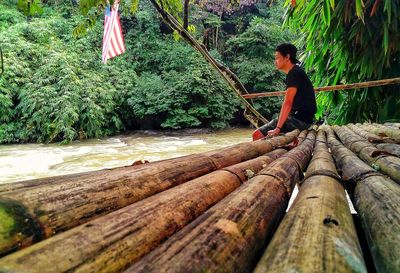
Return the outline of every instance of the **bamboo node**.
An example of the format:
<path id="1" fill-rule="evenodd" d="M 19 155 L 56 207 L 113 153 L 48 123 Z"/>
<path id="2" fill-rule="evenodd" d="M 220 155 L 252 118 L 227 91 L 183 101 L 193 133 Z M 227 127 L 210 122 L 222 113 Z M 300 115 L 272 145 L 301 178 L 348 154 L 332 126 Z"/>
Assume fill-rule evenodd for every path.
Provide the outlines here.
<path id="1" fill-rule="evenodd" d="M 324 170 L 318 170 L 311 173 L 306 173 L 305 177 L 299 183 L 299 185 L 301 185 L 308 179 L 314 176 L 327 176 L 337 180 L 341 182 L 345 182 L 344 181 L 336 172 L 330 170 L 326 170 L 322 169 Z"/>

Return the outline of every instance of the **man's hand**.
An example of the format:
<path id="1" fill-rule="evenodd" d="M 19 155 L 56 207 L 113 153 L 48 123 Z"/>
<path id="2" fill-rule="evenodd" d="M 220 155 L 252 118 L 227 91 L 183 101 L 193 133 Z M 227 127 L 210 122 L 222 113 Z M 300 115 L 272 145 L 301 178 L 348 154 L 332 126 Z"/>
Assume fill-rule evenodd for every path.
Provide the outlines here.
<path id="1" fill-rule="evenodd" d="M 280 128 L 275 128 L 275 129 L 268 131 L 268 136 L 272 136 L 279 135 L 280 131 Z"/>

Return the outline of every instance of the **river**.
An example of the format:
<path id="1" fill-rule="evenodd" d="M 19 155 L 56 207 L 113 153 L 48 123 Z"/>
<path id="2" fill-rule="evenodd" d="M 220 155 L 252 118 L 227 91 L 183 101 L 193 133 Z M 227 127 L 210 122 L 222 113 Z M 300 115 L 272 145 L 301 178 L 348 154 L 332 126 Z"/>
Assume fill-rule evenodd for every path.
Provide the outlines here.
<path id="1" fill-rule="evenodd" d="M 202 133 L 195 130 L 189 130 L 165 132 L 159 131 L 137 131 L 132 133 L 101 139 L 94 139 L 74 142 L 66 145 L 55 144 L 28 144 L 0 145 L 0 184 L 30 179 L 83 172 L 129 165 L 138 160 L 154 161 L 207 151 L 224 147 L 251 140 L 252 128 L 233 128 L 219 131 Z"/>

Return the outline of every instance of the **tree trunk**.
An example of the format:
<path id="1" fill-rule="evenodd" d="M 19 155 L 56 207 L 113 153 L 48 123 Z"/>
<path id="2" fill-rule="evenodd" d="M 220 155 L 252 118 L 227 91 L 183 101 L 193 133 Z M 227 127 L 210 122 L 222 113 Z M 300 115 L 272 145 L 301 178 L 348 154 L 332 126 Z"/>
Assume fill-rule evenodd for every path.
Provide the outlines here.
<path id="1" fill-rule="evenodd" d="M 184 0 L 183 11 L 183 28 L 186 30 L 188 30 L 188 26 L 189 10 L 189 0 Z"/>
<path id="2" fill-rule="evenodd" d="M 333 126 L 333 128 L 336 133 L 345 146 L 358 155 L 362 159 L 370 165 L 389 176 L 394 180 L 400 184 L 400 158 L 392 155 L 388 155 L 377 149 L 374 145 L 370 143 L 360 136 L 355 134 L 351 130 L 344 126 L 341 127 L 337 126 Z"/>
<path id="3" fill-rule="evenodd" d="M 177 231 L 234 190 L 247 180 L 248 176 L 259 171 L 272 161 L 287 153 L 282 149 L 277 149 L 269 154 L 216 171 L 188 182 L 116 211 L 53 237 L 16 253 L 0 259 L 0 272 L 6 269 L 24 272 L 38 272 L 42 273 L 65 272 L 118 272 L 150 251 Z"/>
<path id="4" fill-rule="evenodd" d="M 335 165 L 331 155 L 328 150 L 324 131 L 319 130 L 312 158 L 307 170 L 306 177 L 291 208 L 282 221 L 266 251 L 258 264 L 254 273 L 271 272 L 305 272 L 309 273 L 332 272 L 353 272 L 358 273 L 367 271 L 363 258 L 361 249 L 343 186 L 338 182 L 339 176 L 336 171 Z"/>
<path id="5" fill-rule="evenodd" d="M 153 5 L 161 16 L 164 21 L 174 30 L 178 32 L 181 36 L 185 40 L 200 53 L 223 78 L 227 83 L 234 91 L 243 105 L 244 105 L 247 111 L 247 116 L 245 115 L 254 126 L 258 128 L 258 123 L 263 124 L 269 122 L 260 114 L 257 111 L 247 100 L 242 97 L 242 94 L 246 94 L 248 93 L 246 89 L 235 74 L 233 72 L 213 58 L 206 49 L 205 46 L 200 44 L 195 38 L 191 36 L 189 32 L 184 29 L 174 17 L 167 12 L 158 4 L 156 0 L 149 0 Z"/>
<path id="6" fill-rule="evenodd" d="M 163 244 L 130 268 L 126 272 L 230 272 L 250 272 L 267 240 L 272 234 L 276 226 L 284 213 L 294 186 L 299 177 L 300 166 L 305 166 L 310 158 L 315 137 L 315 131 L 308 134 L 309 138 L 300 145 L 273 162 L 265 169 L 215 206 L 210 209 Z"/>
<path id="7" fill-rule="evenodd" d="M 352 184 L 356 181 L 353 198 L 355 207 L 358 213 L 373 259 L 377 272 L 397 272 L 400 267 L 400 261 L 398 253 L 400 253 L 400 246 L 398 237 L 400 233 L 400 208 L 398 205 L 400 202 L 400 187 L 395 182 L 379 173 L 362 161 L 336 139 L 332 130 L 327 127 L 328 141 L 338 168 L 342 171 L 342 177 L 348 179 Z"/>
<path id="8" fill-rule="evenodd" d="M 0 249 L 0 256 L 36 242 L 105 214 L 123 207 L 212 171 L 244 161 L 264 154 L 279 146 L 289 143 L 298 135 L 299 131 L 297 130 L 286 135 L 270 139 L 244 143 L 229 147 L 200 154 L 191 155 L 137 166 L 120 168 L 27 181 L 8 186 L 0 194 Z"/>

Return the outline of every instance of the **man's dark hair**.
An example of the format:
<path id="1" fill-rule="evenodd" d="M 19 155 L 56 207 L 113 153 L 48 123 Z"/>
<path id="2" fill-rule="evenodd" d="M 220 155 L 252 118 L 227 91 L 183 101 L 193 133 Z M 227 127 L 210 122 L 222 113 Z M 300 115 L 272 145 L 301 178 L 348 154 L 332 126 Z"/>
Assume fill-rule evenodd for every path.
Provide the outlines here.
<path id="1" fill-rule="evenodd" d="M 290 57 L 290 61 L 294 64 L 298 63 L 300 62 L 296 59 L 297 49 L 293 44 L 288 43 L 284 43 L 277 46 L 276 51 L 280 53 L 282 56 L 286 56 L 289 55 Z"/>

